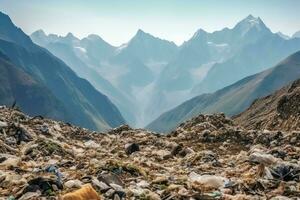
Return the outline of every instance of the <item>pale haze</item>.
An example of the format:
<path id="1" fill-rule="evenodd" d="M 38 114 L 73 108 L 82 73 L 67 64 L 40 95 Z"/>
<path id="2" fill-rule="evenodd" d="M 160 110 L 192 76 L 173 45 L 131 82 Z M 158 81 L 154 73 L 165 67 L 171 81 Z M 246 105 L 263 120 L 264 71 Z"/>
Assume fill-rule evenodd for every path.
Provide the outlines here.
<path id="1" fill-rule="evenodd" d="M 53 0 L 49 1 L 31 0 L 0 0 L 0 11 L 7 13 L 17 25 L 29 34 L 39 29 L 43 29 L 47 33 L 55 33 L 60 35 L 64 35 L 71 31 L 76 36 L 80 38 L 84 37 L 92 33 L 100 35 L 103 39 L 116 46 L 127 42 L 135 33 L 139 28 L 154 35 L 161 38 L 173 41 L 177 44 L 180 44 L 191 37 L 197 29 L 201 28 L 210 32 L 227 27 L 231 28 L 239 21 L 249 14 L 262 18 L 269 28 L 274 32 L 280 31 L 288 35 L 291 35 L 300 29 L 300 14 L 299 10 L 300 6 L 300 1 L 296 0 L 282 0 L 262 1 L 258 0 L 248 1 L 237 0 L 227 1 L 219 1 L 213 0 L 205 1 L 187 0 L 183 1 L 177 0 L 154 0 L 150 1 L 142 0 L 116 0 L 112 1 L 96 0 L 85 1 L 77 0 Z"/>

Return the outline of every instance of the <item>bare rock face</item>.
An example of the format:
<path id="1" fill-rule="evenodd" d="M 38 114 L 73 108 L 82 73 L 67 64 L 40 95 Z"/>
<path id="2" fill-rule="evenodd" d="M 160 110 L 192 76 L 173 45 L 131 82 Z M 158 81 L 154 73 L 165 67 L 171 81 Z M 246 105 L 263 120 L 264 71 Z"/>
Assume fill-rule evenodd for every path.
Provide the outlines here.
<path id="1" fill-rule="evenodd" d="M 256 100 L 247 110 L 240 114 L 234 117 L 234 121 L 238 124 L 248 129 L 260 129 L 277 130 L 281 130 L 290 131 L 295 130 L 300 131 L 300 79 L 290 85 L 279 90 L 273 94 L 263 98 Z"/>
<path id="2" fill-rule="evenodd" d="M 233 121 L 223 114 L 205 115 L 200 115 L 182 124 L 169 135 L 161 135 L 141 129 L 133 129 L 127 126 L 122 126 L 106 133 L 94 132 L 68 124 L 38 117 L 30 117 L 15 109 L 0 107 L 0 199 L 57 199 L 61 198 L 102 199 L 198 199 L 249 199 L 298 198 L 300 193 L 300 132 L 288 131 L 247 130 L 241 126 L 236 126 Z M 290 113 L 294 116 L 295 109 L 290 109 L 290 99 L 298 98 L 294 94 L 296 87 L 287 94 L 289 100 L 279 103 L 283 113 Z"/>

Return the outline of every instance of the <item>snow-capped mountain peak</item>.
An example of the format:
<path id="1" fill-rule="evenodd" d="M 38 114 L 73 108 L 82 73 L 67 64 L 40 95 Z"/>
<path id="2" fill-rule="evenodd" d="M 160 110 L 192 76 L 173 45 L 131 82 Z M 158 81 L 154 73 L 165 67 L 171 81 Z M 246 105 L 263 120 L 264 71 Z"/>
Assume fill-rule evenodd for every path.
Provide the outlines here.
<path id="1" fill-rule="evenodd" d="M 270 30 L 269 30 L 261 19 L 260 17 L 255 17 L 251 15 L 248 16 L 237 24 L 233 29 L 240 33 L 240 35 L 244 36 L 245 35 L 251 30 L 255 30 L 257 32 L 270 32 Z"/>

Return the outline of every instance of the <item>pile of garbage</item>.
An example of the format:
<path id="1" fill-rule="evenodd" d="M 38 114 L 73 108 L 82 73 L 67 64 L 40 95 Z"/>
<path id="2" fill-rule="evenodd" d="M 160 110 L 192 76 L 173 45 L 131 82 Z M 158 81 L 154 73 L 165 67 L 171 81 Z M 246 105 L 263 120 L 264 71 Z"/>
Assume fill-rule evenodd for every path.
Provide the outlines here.
<path id="1" fill-rule="evenodd" d="M 68 124 L 43 118 L 42 116 L 30 117 L 15 109 L 0 106 L 0 199 L 19 200 L 36 199 L 112 199 L 116 200 L 129 199 L 153 200 L 190 199 L 275 199 L 296 199 L 300 197 L 300 132 L 294 131 L 285 132 L 261 130 L 248 130 L 236 125 L 222 114 L 210 115 L 201 115 L 182 124 L 174 131 L 166 136 L 141 129 L 133 129 L 125 125 L 105 133 L 94 132 Z"/>

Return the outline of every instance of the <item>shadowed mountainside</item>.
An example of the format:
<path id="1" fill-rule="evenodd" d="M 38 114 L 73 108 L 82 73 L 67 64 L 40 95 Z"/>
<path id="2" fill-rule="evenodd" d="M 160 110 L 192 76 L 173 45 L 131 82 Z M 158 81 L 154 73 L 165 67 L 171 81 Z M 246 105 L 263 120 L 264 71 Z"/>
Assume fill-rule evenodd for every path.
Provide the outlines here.
<path id="1" fill-rule="evenodd" d="M 34 80 L 48 89 L 52 93 L 55 98 L 61 102 L 69 115 L 67 117 L 65 121 L 88 128 L 95 130 L 100 130 L 107 129 L 111 127 L 115 127 L 125 123 L 125 121 L 118 110 L 110 101 L 107 97 L 99 92 L 87 81 L 77 76 L 66 64 L 46 50 L 34 44 L 28 36 L 20 29 L 15 26 L 7 15 L 0 13 L 0 51 L 7 56 L 12 63 L 34 78 Z M 33 107 L 36 102 L 32 101 L 31 103 Z M 56 119 L 63 119 L 63 117 L 59 117 Z M 18 104 L 22 105 L 20 100 Z"/>

